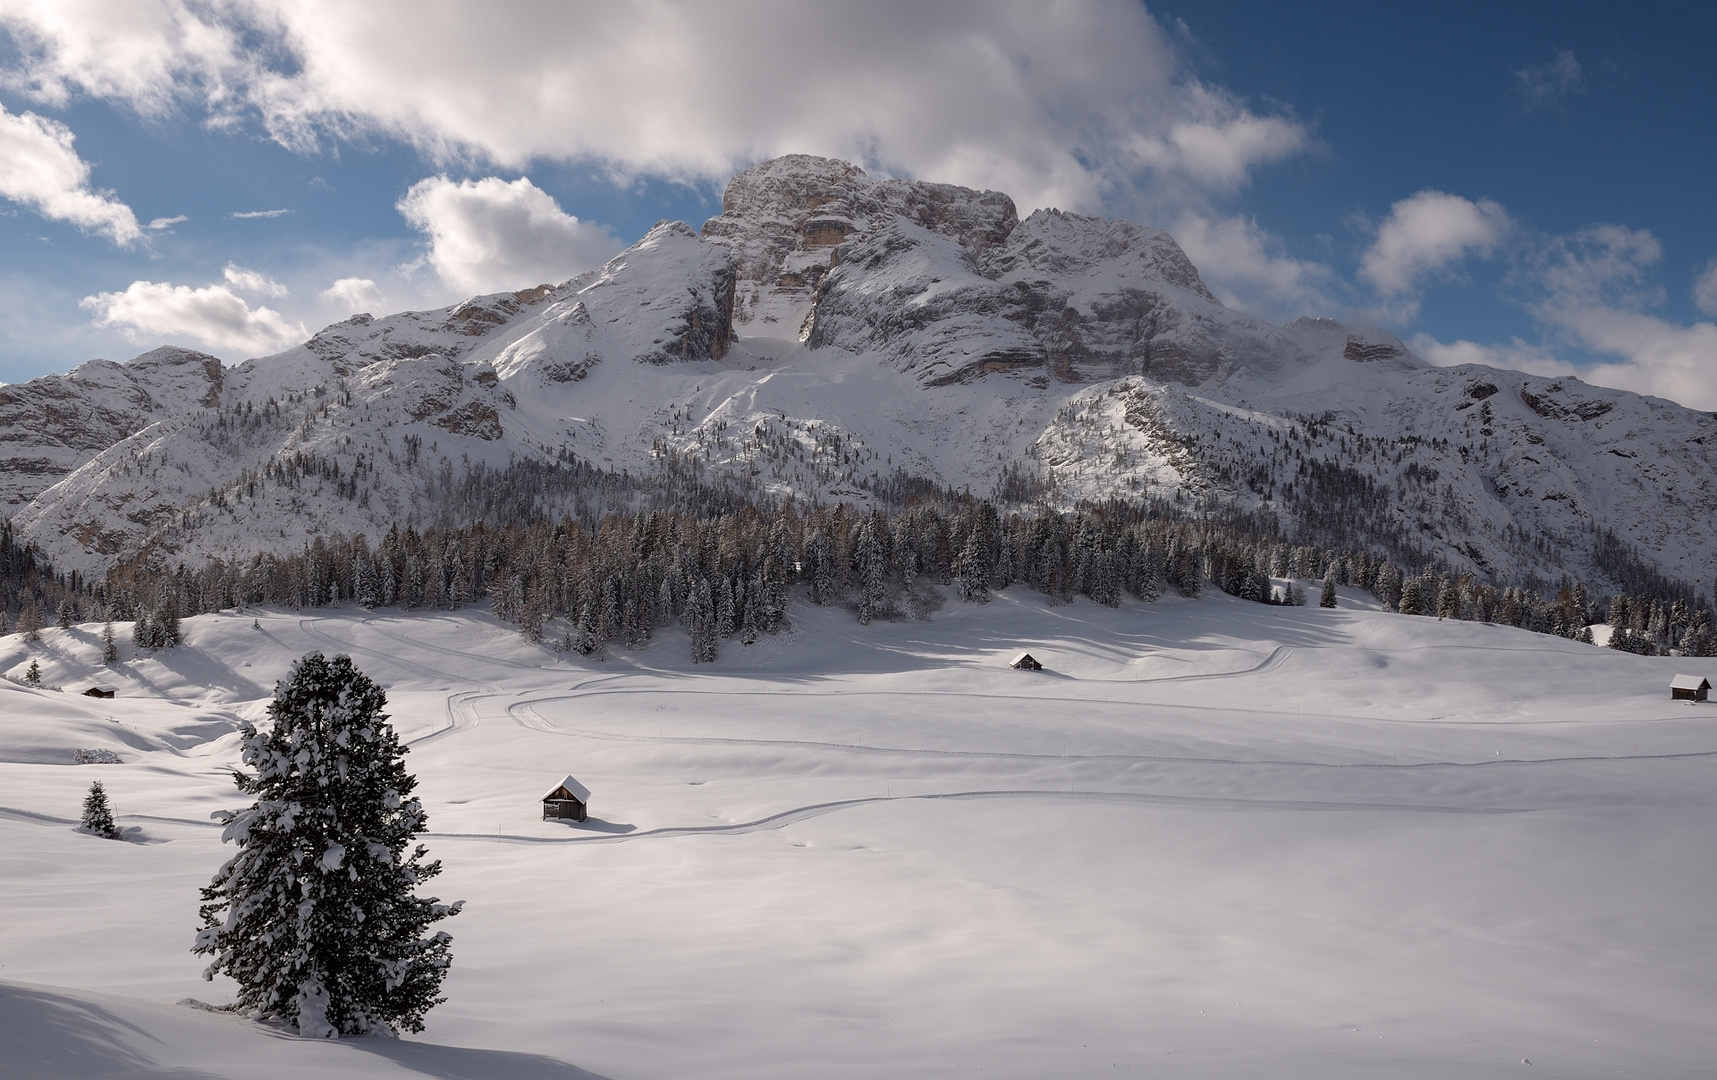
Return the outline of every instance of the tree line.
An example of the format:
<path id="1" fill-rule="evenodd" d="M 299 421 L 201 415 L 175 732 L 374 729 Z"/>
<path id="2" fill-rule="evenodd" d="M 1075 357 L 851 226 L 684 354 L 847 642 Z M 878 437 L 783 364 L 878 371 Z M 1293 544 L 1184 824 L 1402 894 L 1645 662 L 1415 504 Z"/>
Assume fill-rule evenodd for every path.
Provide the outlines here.
<path id="1" fill-rule="evenodd" d="M 1497 587 L 1435 563 L 1407 570 L 1372 552 L 1293 544 L 1255 518 L 1182 515 L 1149 503 L 1090 506 L 1071 512 L 1000 510 L 989 500 L 953 497 L 918 500 L 893 512 L 850 504 L 734 504 L 712 513 L 671 507 L 522 524 L 392 528 L 373 544 L 364 536 L 313 539 L 302 551 L 163 568 L 144 558 L 118 565 L 68 600 L 87 618 L 137 619 L 161 640 L 182 615 L 261 604 L 311 608 L 338 603 L 405 610 L 453 610 L 484 601 L 529 639 L 590 656 L 613 646 L 642 647 L 667 626 L 686 628 L 696 662 L 714 661 L 726 641 L 752 642 L 784 627 L 789 596 L 849 609 L 859 621 L 925 618 L 949 597 L 982 604 L 997 590 L 1028 588 L 1062 604 L 1077 596 L 1112 608 L 1128 597 L 1149 602 L 1169 592 L 1195 597 L 1207 583 L 1233 596 L 1262 603 L 1304 603 L 1304 596 L 1277 579 L 1320 579 L 1369 591 L 1388 611 L 1490 622 L 1573 638 L 1607 618 L 1628 623 L 1617 647 L 1700 650 L 1711 647 L 1711 609 L 1683 597 L 1622 596 L 1607 605 L 1571 581 L 1549 595 L 1525 587 Z"/>

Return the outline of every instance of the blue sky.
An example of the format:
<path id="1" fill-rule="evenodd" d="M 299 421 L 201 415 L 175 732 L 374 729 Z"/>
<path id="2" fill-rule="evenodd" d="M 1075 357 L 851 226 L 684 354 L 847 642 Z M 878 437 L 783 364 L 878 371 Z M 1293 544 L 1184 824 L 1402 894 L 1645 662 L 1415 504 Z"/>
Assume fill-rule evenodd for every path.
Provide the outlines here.
<path id="1" fill-rule="evenodd" d="M 1123 0 L 888 2 L 846 8 L 775 4 L 602 6 L 573 17 L 549 2 L 431 6 L 387 0 L 327 9 L 309 0 L 0 2 L 0 380 L 15 382 L 101 356 L 120 360 L 164 342 L 203 348 L 231 361 L 274 351 L 353 311 L 435 306 L 474 293 L 561 279 L 601 261 L 663 217 L 698 222 L 717 211 L 724 177 L 748 163 L 791 150 L 849 157 L 875 170 L 1007 190 L 1025 211 L 1043 205 L 1150 221 L 1174 233 L 1224 300 L 1274 321 L 1312 313 L 1383 324 L 1435 363 L 1476 361 L 1581 377 L 1717 410 L 1717 218 L 1709 210 L 1717 115 L 1717 17 L 1698 4 L 1268 5 L 1226 1 L 1143 7 Z"/>

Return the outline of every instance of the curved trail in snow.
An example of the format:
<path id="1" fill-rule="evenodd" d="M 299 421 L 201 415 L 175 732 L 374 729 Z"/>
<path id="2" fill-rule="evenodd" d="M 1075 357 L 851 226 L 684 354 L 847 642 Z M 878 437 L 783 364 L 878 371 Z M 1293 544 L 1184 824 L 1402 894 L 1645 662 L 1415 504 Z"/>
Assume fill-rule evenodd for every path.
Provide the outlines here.
<path id="1" fill-rule="evenodd" d="M 670 826 L 624 834 L 548 837 L 495 833 L 425 832 L 423 836 L 444 839 L 496 840 L 535 844 L 604 843 L 698 835 L 735 835 L 779 829 L 787 825 L 836 812 L 875 804 L 921 801 L 954 801 L 992 799 L 1039 799 L 1084 802 L 1117 802 L 1226 810 L 1324 812 L 1370 811 L 1478 815 L 1520 814 L 1534 812 L 1528 808 L 1486 807 L 1479 808 L 1416 804 L 1295 800 L 1252 800 L 1212 796 L 1183 796 L 1128 792 L 1068 791 L 1048 789 L 998 789 L 892 796 L 867 797 L 810 804 L 741 823 L 704 826 Z"/>
<path id="2" fill-rule="evenodd" d="M 1088 761 L 1237 766 L 1274 766 L 1337 769 L 1407 770 L 1438 768 L 1465 768 L 1499 766 L 1533 766 L 1601 762 L 1623 762 L 1681 760 L 1717 757 L 1717 751 L 1696 751 L 1650 754 L 1569 756 L 1541 759 L 1491 758 L 1468 761 L 1382 762 L 1324 762 L 1283 759 L 1240 759 L 1182 755 L 1041 753 L 893 747 L 804 740 L 780 740 L 721 737 L 636 735 L 577 728 L 558 728 L 534 710 L 533 705 L 561 698 L 540 698 L 507 706 L 514 722 L 531 730 L 572 737 L 621 742 L 640 742 L 685 745 L 784 748 L 861 754 L 933 758 L 1083 762 Z"/>

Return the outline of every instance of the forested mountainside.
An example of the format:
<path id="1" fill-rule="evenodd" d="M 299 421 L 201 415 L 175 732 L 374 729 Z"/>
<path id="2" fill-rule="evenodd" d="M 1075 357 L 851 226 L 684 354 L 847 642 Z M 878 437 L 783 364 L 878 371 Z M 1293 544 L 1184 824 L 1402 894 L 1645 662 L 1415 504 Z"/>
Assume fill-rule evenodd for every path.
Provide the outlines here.
<path id="1" fill-rule="evenodd" d="M 664 222 L 604 267 L 567 282 L 482 297 L 436 311 L 353 316 L 283 353 L 226 367 L 200 354 L 168 349 L 0 390 L 12 443 L 3 477 L 15 528 L 61 568 L 99 576 L 113 560 L 195 565 L 404 529 L 501 527 L 669 505 L 703 516 L 732 505 L 833 504 L 896 511 L 915 493 L 952 490 L 990 499 L 1003 515 L 1129 501 L 1183 517 L 1255 521 L 1280 543 L 1369 552 L 1409 567 L 1433 563 L 1491 586 L 1585 580 L 1594 592 L 1640 591 L 1648 578 L 1704 588 L 1717 570 L 1717 417 L 1639 395 L 1478 366 L 1431 368 L 1385 331 L 1309 317 L 1278 327 L 1224 308 L 1170 235 L 1154 228 L 1046 210 L 1021 219 L 1005 194 L 873 176 L 843 162 L 794 155 L 754 166 L 729 182 L 722 213 L 701 228 Z"/>

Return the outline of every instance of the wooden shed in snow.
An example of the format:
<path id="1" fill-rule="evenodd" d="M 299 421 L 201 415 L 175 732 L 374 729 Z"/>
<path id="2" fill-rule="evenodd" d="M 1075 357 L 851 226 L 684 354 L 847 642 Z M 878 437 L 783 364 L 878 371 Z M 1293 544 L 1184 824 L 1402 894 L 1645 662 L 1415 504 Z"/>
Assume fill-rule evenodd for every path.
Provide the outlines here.
<path id="1" fill-rule="evenodd" d="M 111 699 L 115 697 L 115 690 L 111 688 L 93 686 L 83 692 L 83 695 L 95 698 Z"/>
<path id="2" fill-rule="evenodd" d="M 569 774 L 550 792 L 543 799 L 543 819 L 564 819 L 582 822 L 586 820 L 590 791 Z"/>
<path id="3" fill-rule="evenodd" d="M 1028 652 L 1021 652 L 1010 661 L 1010 667 L 1014 669 L 1035 671 L 1042 670 L 1042 664 L 1038 661 Z"/>
<path id="4" fill-rule="evenodd" d="M 1711 685 L 1708 679 L 1700 676 L 1678 674 L 1672 679 L 1671 688 L 1672 700 L 1707 701 Z"/>

